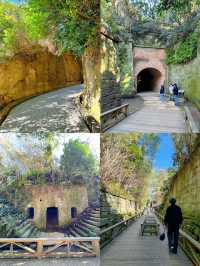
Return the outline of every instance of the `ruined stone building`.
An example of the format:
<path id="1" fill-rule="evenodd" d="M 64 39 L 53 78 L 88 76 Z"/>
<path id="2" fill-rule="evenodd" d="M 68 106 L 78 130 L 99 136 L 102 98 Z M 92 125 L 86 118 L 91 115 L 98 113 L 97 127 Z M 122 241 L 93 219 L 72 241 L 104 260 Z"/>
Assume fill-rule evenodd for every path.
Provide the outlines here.
<path id="1" fill-rule="evenodd" d="M 32 220 L 37 227 L 43 230 L 49 230 L 59 228 L 63 228 L 70 224 L 84 209 L 88 207 L 88 196 L 86 187 L 83 185 L 46 185 L 35 186 L 37 185 L 27 188 L 27 192 L 29 195 L 29 199 L 25 208 L 28 218 Z"/>

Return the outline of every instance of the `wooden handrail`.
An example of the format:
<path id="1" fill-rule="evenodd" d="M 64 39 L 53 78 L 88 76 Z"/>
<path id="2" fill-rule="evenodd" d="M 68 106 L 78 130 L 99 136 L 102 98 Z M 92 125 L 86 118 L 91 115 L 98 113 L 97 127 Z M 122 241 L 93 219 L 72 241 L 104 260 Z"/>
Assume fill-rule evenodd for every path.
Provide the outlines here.
<path id="1" fill-rule="evenodd" d="M 61 238 L 0 238 L 0 258 L 13 258 L 17 257 L 24 258 L 29 258 L 54 257 L 71 257 L 100 256 L 100 237 L 63 237 Z"/>
<path id="2" fill-rule="evenodd" d="M 185 238 L 199 251 L 200 251 L 200 243 L 194 239 L 188 234 L 181 229 L 180 228 L 179 232 L 181 236 Z M 154 213 L 163 221 L 164 219 L 164 217 L 157 212 Z"/>
<path id="3" fill-rule="evenodd" d="M 29 242 L 46 241 L 71 241 L 69 242 L 79 241 L 88 242 L 86 241 L 100 240 L 100 238 L 98 237 L 67 237 L 51 238 L 46 238 L 42 237 L 44 238 L 0 238 L 0 243 L 5 242 L 12 242 L 10 241 L 17 242 Z"/>
<path id="4" fill-rule="evenodd" d="M 128 222 L 136 219 L 137 217 L 138 219 L 138 215 L 134 216 L 133 216 L 129 218 L 119 222 L 101 231 L 100 234 L 101 235 L 119 226 L 119 225 L 128 223 Z"/>

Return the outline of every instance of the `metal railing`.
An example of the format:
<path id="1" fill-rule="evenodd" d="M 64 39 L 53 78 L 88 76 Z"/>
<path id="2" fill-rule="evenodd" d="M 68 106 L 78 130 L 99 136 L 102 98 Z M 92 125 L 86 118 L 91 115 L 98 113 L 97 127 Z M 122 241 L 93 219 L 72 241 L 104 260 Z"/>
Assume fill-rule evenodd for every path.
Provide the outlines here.
<path id="1" fill-rule="evenodd" d="M 62 238 L 0 238 L 0 258 L 31 258 L 54 257 L 76 257 L 95 256 L 99 256 L 100 252 L 100 237 L 64 237 Z"/>
<path id="2" fill-rule="evenodd" d="M 179 231 L 180 236 L 179 241 L 181 247 L 186 254 L 194 264 L 196 266 L 200 266 L 200 243 L 194 239 L 188 234 L 181 229 Z M 157 212 L 155 212 L 155 213 L 162 222 L 164 221 L 164 217 Z"/>
<path id="3" fill-rule="evenodd" d="M 141 215 L 136 215 L 124 220 L 119 222 L 109 227 L 104 229 L 100 232 L 101 242 L 100 244 L 102 248 L 112 241 L 112 240 L 120 234 L 137 219 Z"/>

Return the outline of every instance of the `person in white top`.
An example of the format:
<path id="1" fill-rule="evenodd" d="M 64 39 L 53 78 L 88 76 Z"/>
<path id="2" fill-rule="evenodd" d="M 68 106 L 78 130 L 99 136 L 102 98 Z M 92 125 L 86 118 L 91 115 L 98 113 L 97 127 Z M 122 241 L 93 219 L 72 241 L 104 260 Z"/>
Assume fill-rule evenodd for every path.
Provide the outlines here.
<path id="1" fill-rule="evenodd" d="M 173 100 L 173 89 L 175 87 L 171 84 L 170 83 L 169 90 L 170 96 L 170 100 Z"/>

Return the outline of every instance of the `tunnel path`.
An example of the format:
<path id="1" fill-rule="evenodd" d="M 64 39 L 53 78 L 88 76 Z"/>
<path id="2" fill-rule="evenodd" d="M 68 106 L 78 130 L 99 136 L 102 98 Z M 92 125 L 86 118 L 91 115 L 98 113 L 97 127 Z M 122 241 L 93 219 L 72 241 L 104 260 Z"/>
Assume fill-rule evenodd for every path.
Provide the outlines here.
<path id="1" fill-rule="evenodd" d="M 160 102 L 159 93 L 155 92 L 150 93 L 146 92 L 138 94 L 143 101 L 143 105 L 141 109 L 134 113 L 130 115 L 126 118 L 108 130 L 108 132 L 117 132 L 121 133 L 130 132 L 137 132 L 148 133 L 152 132 L 159 133 L 163 132 L 184 133 L 187 131 L 185 122 L 184 111 L 179 107 L 175 106 L 173 102 L 171 101 Z"/>
<path id="2" fill-rule="evenodd" d="M 74 103 L 74 98 L 78 96 L 83 90 L 83 85 L 78 85 L 61 89 L 40 95 L 35 97 L 20 104 L 13 109 L 0 127 L 0 132 L 26 132 L 26 133 L 39 131 L 45 132 L 45 131 L 68 132 L 88 132 L 88 129 L 85 124 L 81 116 Z"/>
<path id="3" fill-rule="evenodd" d="M 161 242 L 158 237 L 154 236 L 139 236 L 140 226 L 144 219 L 144 216 L 143 216 L 135 222 L 125 231 L 102 250 L 101 255 L 101 265 L 106 266 L 169 266 L 191 266 L 193 265 L 181 250 L 179 248 L 177 256 L 168 252 L 167 240 Z"/>

